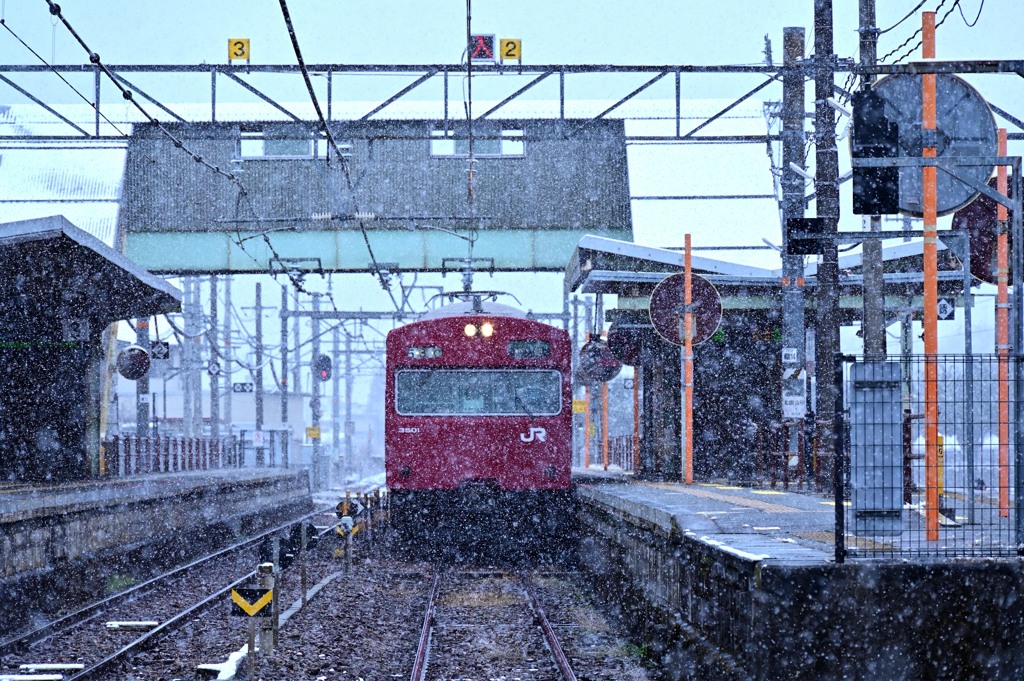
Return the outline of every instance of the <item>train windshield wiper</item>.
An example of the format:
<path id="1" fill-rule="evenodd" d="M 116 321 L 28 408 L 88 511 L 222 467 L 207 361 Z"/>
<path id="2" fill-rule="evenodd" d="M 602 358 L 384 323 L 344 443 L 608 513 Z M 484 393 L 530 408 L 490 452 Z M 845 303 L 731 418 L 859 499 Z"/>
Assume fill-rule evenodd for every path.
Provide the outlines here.
<path id="1" fill-rule="evenodd" d="M 524 401 L 520 398 L 519 393 L 519 387 L 514 388 L 515 401 L 530 418 L 535 418 L 535 416 L 526 405 Z"/>

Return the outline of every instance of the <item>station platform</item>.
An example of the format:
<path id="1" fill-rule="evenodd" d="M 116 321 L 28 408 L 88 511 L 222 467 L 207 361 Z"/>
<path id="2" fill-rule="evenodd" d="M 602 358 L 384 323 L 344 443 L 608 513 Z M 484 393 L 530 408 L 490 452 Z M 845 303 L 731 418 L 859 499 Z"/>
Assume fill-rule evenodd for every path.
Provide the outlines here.
<path id="1" fill-rule="evenodd" d="M 75 604 L 107 595 L 110 583 L 141 580 L 162 569 L 177 565 L 262 529 L 273 527 L 313 508 L 308 472 L 304 469 L 234 468 L 156 474 L 85 481 L 59 485 L 7 484 L 0 488 L 0 611 L 23 615 L 7 617 L 0 625 L 0 632 L 15 630 L 29 617 L 47 617 Z"/>
<path id="2" fill-rule="evenodd" d="M 668 679 L 769 679 L 792 678 L 839 679 L 1017 679 L 1024 666 L 1024 651 L 1017 642 L 1024 636 L 1024 612 L 1016 605 L 1024 596 L 1024 561 L 1018 558 L 942 559 L 928 557 L 836 562 L 834 542 L 835 501 L 811 492 L 705 483 L 684 484 L 640 481 L 627 472 L 573 470 L 580 528 L 580 564 L 607 599 L 618 603 L 625 619 L 636 624 L 636 635 L 664 658 L 676 660 Z"/>
<path id="3" fill-rule="evenodd" d="M 834 542 L 835 502 L 821 494 L 743 487 L 714 483 L 696 483 L 692 484 L 644 482 L 613 475 L 581 475 L 577 480 L 577 495 L 618 507 L 623 513 L 648 520 L 667 533 L 681 533 L 720 549 L 755 560 L 795 564 L 824 564 L 834 561 Z"/>
<path id="4" fill-rule="evenodd" d="M 44 516 L 56 512 L 65 513 L 86 509 L 92 506 L 106 506 L 112 503 L 135 502 L 172 497 L 181 498 L 207 488 L 237 485 L 261 481 L 286 481 L 295 477 L 296 471 L 266 468 L 224 468 L 181 472 L 106 478 L 61 484 L 21 483 L 0 485 L 0 524 L 37 516 Z"/>

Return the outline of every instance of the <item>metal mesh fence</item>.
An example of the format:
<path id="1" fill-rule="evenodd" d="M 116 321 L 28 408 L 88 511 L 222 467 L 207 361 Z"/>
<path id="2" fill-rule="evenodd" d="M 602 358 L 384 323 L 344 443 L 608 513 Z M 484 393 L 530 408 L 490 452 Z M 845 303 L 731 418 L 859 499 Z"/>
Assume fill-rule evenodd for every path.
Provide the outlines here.
<path id="1" fill-rule="evenodd" d="M 1014 376 L 1020 358 L 991 355 L 939 355 L 880 358 L 844 356 L 837 360 L 836 382 L 842 402 L 844 427 L 837 441 L 836 504 L 844 510 L 836 515 L 837 560 L 906 557 L 976 557 L 1018 554 L 1017 466 Z"/>

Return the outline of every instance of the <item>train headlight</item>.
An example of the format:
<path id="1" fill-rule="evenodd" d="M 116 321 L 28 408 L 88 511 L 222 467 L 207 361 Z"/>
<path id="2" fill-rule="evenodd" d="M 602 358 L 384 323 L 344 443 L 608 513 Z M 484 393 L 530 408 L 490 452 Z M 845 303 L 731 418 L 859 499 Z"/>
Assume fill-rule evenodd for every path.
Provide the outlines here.
<path id="1" fill-rule="evenodd" d="M 488 338 L 492 336 L 494 330 L 493 325 L 489 322 L 484 322 L 480 328 L 480 332 L 483 337 Z"/>
<path id="2" fill-rule="evenodd" d="M 464 332 L 467 337 L 472 337 L 476 335 L 477 331 L 477 327 L 473 324 L 469 323 L 471 324 L 466 324 L 464 328 Z"/>

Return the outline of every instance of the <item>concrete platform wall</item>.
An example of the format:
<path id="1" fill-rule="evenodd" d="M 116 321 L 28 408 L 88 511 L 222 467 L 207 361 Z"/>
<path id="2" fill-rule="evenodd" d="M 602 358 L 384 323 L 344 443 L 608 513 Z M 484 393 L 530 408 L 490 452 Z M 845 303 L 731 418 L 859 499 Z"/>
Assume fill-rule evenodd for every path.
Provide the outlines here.
<path id="1" fill-rule="evenodd" d="M 141 581 L 261 529 L 274 527 L 301 513 L 313 510 L 307 471 L 220 471 L 168 476 L 148 476 L 25 494 L 21 500 L 5 498 L 0 506 L 0 611 L 8 614 L 0 623 L 0 635 L 16 631 L 35 621 L 65 613 L 86 602 L 103 597 L 127 583 Z"/>
<path id="2" fill-rule="evenodd" d="M 161 480 L 155 477 L 133 497 L 105 496 L 102 487 L 75 495 L 71 503 L 63 504 L 55 496 L 54 505 L 44 505 L 0 514 L 0 580 L 28 572 L 47 569 L 62 562 L 71 562 L 113 549 L 125 551 L 173 534 L 185 537 L 200 537 L 214 524 L 240 526 L 248 520 L 298 505 L 310 506 L 310 492 L 306 472 L 228 479 L 181 481 Z"/>
<path id="3" fill-rule="evenodd" d="M 1019 679 L 1024 669 L 1024 607 L 1024 570 L 1019 560 L 926 563 L 847 564 L 786 562 L 734 550 L 713 535 L 687 532 L 670 513 L 581 487 L 582 562 L 636 632 L 636 640 L 649 641 L 652 656 L 665 667 L 669 679 L 887 679 Z"/>

